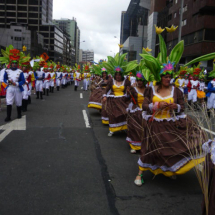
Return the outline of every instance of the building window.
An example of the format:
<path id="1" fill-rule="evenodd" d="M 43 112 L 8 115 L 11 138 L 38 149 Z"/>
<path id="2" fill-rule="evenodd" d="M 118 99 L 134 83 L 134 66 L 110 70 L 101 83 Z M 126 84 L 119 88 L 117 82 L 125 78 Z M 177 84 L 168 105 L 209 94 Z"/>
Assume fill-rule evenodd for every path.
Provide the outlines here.
<path id="1" fill-rule="evenodd" d="M 187 5 L 185 5 L 183 9 L 183 12 L 186 12 L 187 10 Z"/>
<path id="2" fill-rule="evenodd" d="M 22 32 L 22 30 L 20 29 L 14 29 L 14 31 L 18 32 Z"/>
<path id="3" fill-rule="evenodd" d="M 186 19 L 182 21 L 182 26 L 188 25 L 187 24 L 187 19 Z"/>
<path id="4" fill-rule="evenodd" d="M 22 38 L 20 37 L 14 37 L 14 40 L 17 41 L 22 41 Z"/>
<path id="5" fill-rule="evenodd" d="M 177 17 L 177 13 L 175 11 L 174 16 L 175 19 Z"/>
<path id="6" fill-rule="evenodd" d="M 179 3 L 178 2 L 178 0 L 175 0 L 175 4 Z"/>

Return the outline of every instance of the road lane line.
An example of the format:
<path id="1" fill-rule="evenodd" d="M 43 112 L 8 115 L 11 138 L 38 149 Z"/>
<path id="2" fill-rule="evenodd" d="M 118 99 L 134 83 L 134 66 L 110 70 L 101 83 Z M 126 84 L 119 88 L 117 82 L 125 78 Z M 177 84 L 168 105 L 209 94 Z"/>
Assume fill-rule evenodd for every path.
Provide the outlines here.
<path id="1" fill-rule="evenodd" d="M 215 132 L 214 132 L 203 127 L 201 127 L 201 129 L 206 131 L 207 132 L 212 134 L 215 135 Z"/>
<path id="2" fill-rule="evenodd" d="M 83 93 L 80 93 L 80 98 L 83 99 Z"/>
<path id="3" fill-rule="evenodd" d="M 12 121 L 11 122 L 4 125 L 0 126 L 0 130 L 4 130 L 0 135 L 0 142 L 2 142 L 6 137 L 8 135 L 14 130 L 18 131 L 25 130 L 26 130 L 26 116 L 22 116 L 22 118 L 21 119 L 17 119 Z"/>
<path id="4" fill-rule="evenodd" d="M 87 110 L 83 110 L 83 115 L 86 126 L 86 128 L 91 128 L 88 117 L 86 111 Z"/>

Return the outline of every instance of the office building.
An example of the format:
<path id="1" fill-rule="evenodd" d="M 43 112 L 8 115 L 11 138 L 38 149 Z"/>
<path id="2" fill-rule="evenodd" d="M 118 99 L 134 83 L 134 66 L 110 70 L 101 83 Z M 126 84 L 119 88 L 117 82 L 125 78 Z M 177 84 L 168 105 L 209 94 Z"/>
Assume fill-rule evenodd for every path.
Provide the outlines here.
<path id="1" fill-rule="evenodd" d="M 128 59 L 129 61 L 134 60 L 138 60 L 139 62 L 141 58 L 138 53 L 142 53 L 142 48 L 147 46 L 147 31 L 148 17 L 149 11 L 151 4 L 150 5 L 150 0 L 131 0 L 129 5 L 127 11 L 123 11 L 121 15 L 121 27 L 120 42 L 124 47 L 119 51 L 122 53 L 128 53 Z"/>
<path id="2" fill-rule="evenodd" d="M 82 58 L 81 62 L 83 63 L 92 62 L 94 61 L 94 51 L 92 50 L 85 50 L 87 51 L 82 50 Z"/>
<path id="3" fill-rule="evenodd" d="M 74 48 L 76 53 L 75 58 L 76 63 L 80 62 L 79 61 L 79 57 L 80 41 L 80 29 L 78 27 L 76 19 L 73 16 L 73 19 L 68 19 L 64 18 L 58 19 L 54 19 L 53 22 L 56 25 L 69 35 L 70 35 L 70 39 L 72 43 L 73 48 Z"/>

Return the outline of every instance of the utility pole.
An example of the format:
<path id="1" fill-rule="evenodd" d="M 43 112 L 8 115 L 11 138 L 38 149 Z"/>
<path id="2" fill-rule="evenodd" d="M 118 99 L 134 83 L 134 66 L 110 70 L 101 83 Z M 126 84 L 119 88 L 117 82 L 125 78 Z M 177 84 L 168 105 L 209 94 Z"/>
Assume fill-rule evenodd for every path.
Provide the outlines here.
<path id="1" fill-rule="evenodd" d="M 179 25 L 179 29 L 178 42 L 182 41 L 181 40 L 182 25 L 183 14 L 184 0 L 181 0 L 181 7 L 180 16 Z"/>

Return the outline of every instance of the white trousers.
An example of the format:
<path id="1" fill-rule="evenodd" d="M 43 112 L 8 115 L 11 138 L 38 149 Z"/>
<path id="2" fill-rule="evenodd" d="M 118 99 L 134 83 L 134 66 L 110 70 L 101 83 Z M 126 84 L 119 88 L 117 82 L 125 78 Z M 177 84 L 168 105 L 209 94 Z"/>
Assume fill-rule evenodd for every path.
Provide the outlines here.
<path id="1" fill-rule="evenodd" d="M 208 97 L 207 102 L 207 109 L 210 109 L 215 108 L 215 93 L 211 93 L 210 97 Z"/>
<path id="2" fill-rule="evenodd" d="M 88 81 L 89 80 L 85 79 L 83 81 L 83 89 L 86 90 L 88 89 Z"/>
<path id="3" fill-rule="evenodd" d="M 60 79 L 56 79 L 56 86 L 60 87 L 61 83 L 61 80 Z"/>
<path id="4" fill-rule="evenodd" d="M 29 86 L 28 95 L 31 96 L 32 87 L 32 83 L 28 83 L 30 84 L 27 86 Z"/>
<path id="5" fill-rule="evenodd" d="M 9 105 L 13 105 L 14 101 L 16 105 L 17 106 L 19 107 L 22 106 L 22 92 L 21 92 L 19 87 L 15 86 L 10 86 L 7 88 L 6 97 L 6 104 Z"/>
<path id="6" fill-rule="evenodd" d="M 24 85 L 23 86 L 24 91 L 22 93 L 22 99 L 27 100 L 28 100 L 29 93 L 28 86 L 26 84 Z"/>
<path id="7" fill-rule="evenodd" d="M 54 79 L 50 80 L 50 86 L 53 87 L 54 87 L 54 80 L 52 80 Z"/>
<path id="8" fill-rule="evenodd" d="M 198 102 L 197 101 L 197 90 L 195 89 L 191 89 L 190 93 L 189 91 L 188 94 L 188 101 Z"/>
<path id="9" fill-rule="evenodd" d="M 37 91 L 42 92 L 43 90 L 43 81 L 41 80 L 37 80 L 36 83 L 36 91 L 39 92 Z"/>
<path id="10" fill-rule="evenodd" d="M 66 83 L 66 78 L 63 78 L 61 83 L 63 84 L 61 85 L 65 85 Z"/>
<path id="11" fill-rule="evenodd" d="M 75 80 L 75 86 L 79 86 L 80 82 L 80 81 Z"/>
<path id="12" fill-rule="evenodd" d="M 50 82 L 46 80 L 43 85 L 44 90 L 45 89 L 49 89 L 50 85 Z"/>

